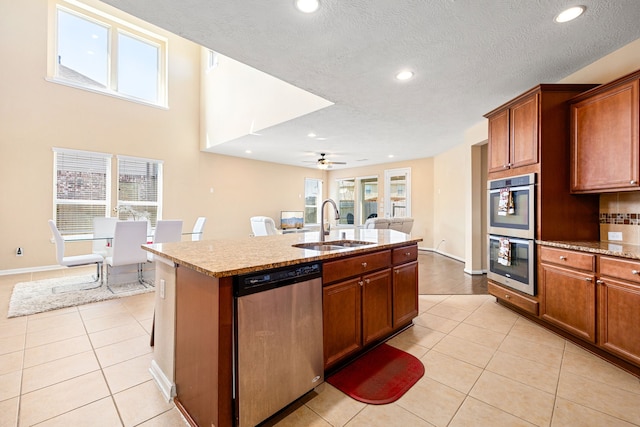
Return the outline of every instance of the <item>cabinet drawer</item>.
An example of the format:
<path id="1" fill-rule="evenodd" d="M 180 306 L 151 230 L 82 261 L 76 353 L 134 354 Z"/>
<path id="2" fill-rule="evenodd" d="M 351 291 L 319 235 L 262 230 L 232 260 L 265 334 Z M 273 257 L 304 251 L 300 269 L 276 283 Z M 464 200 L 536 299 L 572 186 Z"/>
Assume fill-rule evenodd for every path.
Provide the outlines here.
<path id="1" fill-rule="evenodd" d="M 634 282 L 640 283 L 640 262 L 607 257 L 601 255 L 599 269 L 600 275 L 613 277 Z"/>
<path id="2" fill-rule="evenodd" d="M 488 282 L 488 292 L 497 298 L 510 304 L 518 307 L 525 311 L 537 316 L 539 311 L 539 302 L 518 293 L 502 287 L 491 282 Z"/>
<path id="3" fill-rule="evenodd" d="M 385 250 L 383 251 L 326 262 L 323 265 L 323 283 L 326 284 L 347 278 L 356 276 L 391 266 L 391 250 Z"/>
<path id="4" fill-rule="evenodd" d="M 418 252 L 417 245 L 410 245 L 412 246 L 407 246 L 399 248 L 392 249 L 392 261 L 393 265 L 396 265 L 417 260 Z"/>
<path id="5" fill-rule="evenodd" d="M 588 271 L 594 271 L 595 263 L 595 255 L 589 254 L 568 250 L 552 248 L 541 246 L 540 249 L 540 258 L 541 262 L 550 263 L 572 268 Z"/>

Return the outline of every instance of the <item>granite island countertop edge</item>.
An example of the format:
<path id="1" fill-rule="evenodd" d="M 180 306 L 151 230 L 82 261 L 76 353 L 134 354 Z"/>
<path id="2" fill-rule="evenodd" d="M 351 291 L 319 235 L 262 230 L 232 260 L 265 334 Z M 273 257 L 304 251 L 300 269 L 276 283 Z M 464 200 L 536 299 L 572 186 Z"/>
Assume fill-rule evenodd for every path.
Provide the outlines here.
<path id="1" fill-rule="evenodd" d="M 371 245 L 328 251 L 318 251 L 298 248 L 291 246 L 297 243 L 318 242 L 318 232 L 300 233 L 232 239 L 207 240 L 143 245 L 142 248 L 156 255 L 209 276 L 219 278 L 227 277 L 309 262 L 334 260 L 343 257 L 365 254 L 370 252 L 416 244 L 424 239 L 392 230 L 373 230 L 350 230 L 345 237 L 348 240 L 368 241 Z M 327 242 L 341 239 L 337 231 L 326 237 Z"/>

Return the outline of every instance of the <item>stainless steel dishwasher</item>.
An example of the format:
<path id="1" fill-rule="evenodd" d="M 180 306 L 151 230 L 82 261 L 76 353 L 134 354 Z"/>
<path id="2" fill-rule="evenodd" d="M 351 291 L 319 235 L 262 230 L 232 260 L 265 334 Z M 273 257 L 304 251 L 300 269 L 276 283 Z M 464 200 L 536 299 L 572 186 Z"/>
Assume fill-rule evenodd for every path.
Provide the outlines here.
<path id="1" fill-rule="evenodd" d="M 234 335 L 234 400 L 236 426 L 253 427 L 277 412 L 324 381 L 323 350 L 321 263 L 308 263 L 245 275 L 237 276 L 234 285 L 235 316 Z"/>

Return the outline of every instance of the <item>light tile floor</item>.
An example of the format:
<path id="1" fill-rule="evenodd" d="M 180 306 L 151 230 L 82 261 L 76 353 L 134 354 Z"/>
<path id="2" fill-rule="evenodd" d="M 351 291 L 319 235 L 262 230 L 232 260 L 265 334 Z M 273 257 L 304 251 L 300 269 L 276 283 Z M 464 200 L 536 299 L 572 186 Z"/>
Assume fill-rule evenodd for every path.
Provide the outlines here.
<path id="1" fill-rule="evenodd" d="M 265 424 L 272 426 L 475 426 L 640 426 L 640 379 L 626 373 L 495 303 L 492 297 L 485 295 L 432 295 L 420 297 L 420 314 L 414 326 L 391 340 L 390 344 L 409 352 L 422 360 L 426 369 L 425 376 L 398 401 L 387 405 L 367 405 L 353 400 L 326 383 Z M 6 310 L 14 283 L 65 274 L 66 271 L 0 277 L 0 426 L 185 426 L 184 421 L 172 403 L 165 402 L 147 370 L 154 351 L 148 344 L 153 311 L 153 293 L 12 319 L 6 319 Z"/>

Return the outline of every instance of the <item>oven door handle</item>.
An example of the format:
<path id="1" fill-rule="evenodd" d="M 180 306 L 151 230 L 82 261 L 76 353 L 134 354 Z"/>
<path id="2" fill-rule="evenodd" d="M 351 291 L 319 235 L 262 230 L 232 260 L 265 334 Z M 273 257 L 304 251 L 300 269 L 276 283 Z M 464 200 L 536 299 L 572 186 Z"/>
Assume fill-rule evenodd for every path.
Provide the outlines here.
<path id="1" fill-rule="evenodd" d="M 509 240 L 509 242 L 523 244 L 529 244 L 529 240 L 520 239 L 516 238 L 512 238 L 508 236 L 502 236 L 490 235 L 489 238 L 491 240 L 500 240 L 501 238 L 505 238 Z"/>
<path id="2" fill-rule="evenodd" d="M 504 187 L 502 188 L 507 188 L 511 191 L 513 192 L 514 191 L 529 190 L 534 187 L 533 183 L 532 185 L 521 186 L 515 187 Z M 501 190 L 501 188 L 497 188 L 499 189 L 490 189 L 489 192 L 490 194 L 499 193 Z"/>

